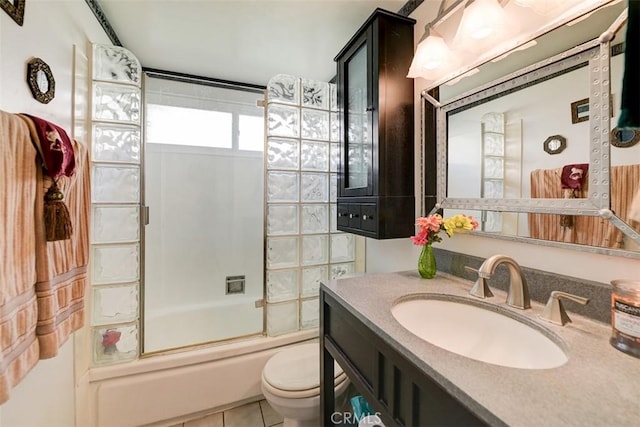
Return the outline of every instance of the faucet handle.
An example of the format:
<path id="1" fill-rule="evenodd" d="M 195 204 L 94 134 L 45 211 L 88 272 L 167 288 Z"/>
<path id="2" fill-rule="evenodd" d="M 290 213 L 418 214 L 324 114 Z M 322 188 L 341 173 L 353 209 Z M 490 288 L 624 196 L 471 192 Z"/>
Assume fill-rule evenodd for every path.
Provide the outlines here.
<path id="1" fill-rule="evenodd" d="M 480 276 L 478 269 L 473 268 L 469 266 L 463 267 L 468 271 L 478 274 L 478 277 L 474 285 L 470 291 L 471 295 L 481 298 L 493 297 L 494 296 L 489 287 L 487 283 L 486 278 Z"/>
<path id="2" fill-rule="evenodd" d="M 564 308 L 562 303 L 561 298 L 567 299 L 586 306 L 590 299 L 560 291 L 552 291 L 548 301 L 543 311 L 540 316 L 541 319 L 549 322 L 563 326 L 567 323 L 571 321 Z"/>

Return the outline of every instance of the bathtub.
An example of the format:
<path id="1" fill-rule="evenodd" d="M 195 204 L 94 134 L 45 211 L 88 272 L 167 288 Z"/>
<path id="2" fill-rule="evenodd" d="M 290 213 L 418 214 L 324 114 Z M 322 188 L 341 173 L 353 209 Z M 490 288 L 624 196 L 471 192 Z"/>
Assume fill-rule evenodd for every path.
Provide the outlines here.
<path id="1" fill-rule="evenodd" d="M 262 395 L 260 390 L 261 372 L 266 362 L 272 355 L 286 347 L 318 337 L 318 329 L 313 329 L 275 337 L 260 337 L 168 354 L 157 355 L 118 365 L 91 369 L 78 380 L 76 411 L 76 426 L 114 427 L 141 426 L 170 426 L 183 421 L 227 409 L 236 405 L 261 399 Z"/>
<path id="2" fill-rule="evenodd" d="M 174 306 L 155 310 L 145 309 L 144 342 L 144 352 L 149 353 L 188 346 L 196 344 L 226 340 L 235 337 L 244 337 L 263 333 L 263 307 L 256 308 L 254 304 L 257 298 L 248 296 L 233 296 L 232 300 L 223 303 L 214 301 L 186 306 Z"/>

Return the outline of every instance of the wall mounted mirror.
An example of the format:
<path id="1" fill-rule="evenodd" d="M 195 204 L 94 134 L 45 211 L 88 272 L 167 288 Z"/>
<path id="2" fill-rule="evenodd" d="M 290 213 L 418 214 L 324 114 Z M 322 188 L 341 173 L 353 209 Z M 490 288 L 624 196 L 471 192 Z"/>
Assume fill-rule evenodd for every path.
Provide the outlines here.
<path id="1" fill-rule="evenodd" d="M 535 39 L 535 48 L 513 53 L 504 67 L 508 72 L 495 80 L 501 60 L 483 65 L 476 74 L 453 85 L 440 87 L 441 103 L 437 110 L 437 208 L 474 214 L 481 219 L 482 232 L 487 235 L 608 254 L 640 258 L 640 225 L 627 219 L 627 211 L 633 197 L 640 189 L 640 146 L 621 148 L 611 147 L 609 132 L 619 113 L 617 105 L 610 98 L 619 101 L 623 68 L 624 17 L 625 3 L 613 1 L 594 12 Z M 550 157 L 540 146 L 550 135 L 562 135 L 566 142 L 566 148 Z M 572 118 L 572 103 L 589 98 L 588 108 L 583 106 L 579 114 L 589 119 L 576 122 Z M 613 41 L 600 43 L 596 37 L 609 28 L 618 30 Z M 522 58 L 522 69 L 512 71 L 518 57 Z M 532 65 L 531 58 L 541 59 Z"/>
<path id="2" fill-rule="evenodd" d="M 39 102 L 46 104 L 53 100 L 55 93 L 55 80 L 52 72 L 49 66 L 41 58 L 34 58 L 27 63 L 27 82 L 33 96 Z"/>

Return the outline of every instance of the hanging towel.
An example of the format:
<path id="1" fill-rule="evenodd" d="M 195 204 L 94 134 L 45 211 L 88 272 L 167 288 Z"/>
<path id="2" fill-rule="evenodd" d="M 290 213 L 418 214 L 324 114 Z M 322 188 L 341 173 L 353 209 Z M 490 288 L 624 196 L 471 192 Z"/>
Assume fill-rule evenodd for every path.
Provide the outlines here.
<path id="1" fill-rule="evenodd" d="M 629 220 L 634 222 L 640 224 L 640 188 L 638 188 L 633 199 L 631 204 L 629 208 L 628 214 Z"/>
<path id="2" fill-rule="evenodd" d="M 621 100 L 621 112 L 618 121 L 618 129 L 640 129 L 640 0 L 628 0 L 628 16 L 625 43 L 624 70 L 622 85 Z"/>
<path id="3" fill-rule="evenodd" d="M 30 118 L 33 123 L 32 132 L 40 142 L 36 147 L 41 155 L 46 174 L 55 181 L 62 176 L 72 177 L 75 171 L 75 156 L 71 141 L 65 130 L 55 124 L 41 118 L 27 114 L 22 115 Z"/>
<path id="4" fill-rule="evenodd" d="M 35 211 L 36 219 L 36 270 L 37 274 L 36 291 L 38 302 L 38 321 L 36 333 L 39 341 L 41 359 L 53 357 L 58 354 L 58 349 L 72 333 L 84 325 L 84 296 L 88 281 L 87 272 L 89 257 L 90 182 L 89 156 L 86 147 L 77 141 L 73 141 L 77 171 L 72 177 L 61 179 L 59 183 L 61 190 L 65 192 L 70 218 L 74 227 L 74 233 L 69 239 L 51 242 L 46 240 L 44 222 L 39 214 L 43 210 L 44 195 L 53 183 L 49 177 L 45 176 L 42 169 L 38 168 L 38 180 Z"/>
<path id="5" fill-rule="evenodd" d="M 560 180 L 564 198 L 582 198 L 581 191 L 587 176 L 588 168 L 589 164 L 573 164 L 569 165 L 565 165 L 562 169 Z M 571 215 L 560 215 L 560 225 L 563 227 L 573 227 L 574 223 L 574 217 Z"/>
<path id="6" fill-rule="evenodd" d="M 36 294 L 33 286 L 36 281 L 35 228 L 34 210 L 36 201 L 36 170 L 39 169 L 36 163 L 37 152 L 31 143 L 28 126 L 17 115 L 0 111 L 0 321 L 0 404 L 8 400 L 10 389 L 17 385 L 36 364 L 39 356 L 39 344 L 36 337 L 37 307 Z"/>
<path id="7" fill-rule="evenodd" d="M 552 214 L 538 214 L 530 213 L 528 216 L 529 234 L 533 238 L 617 249 L 624 247 L 624 234 L 608 220 L 597 216 L 572 216 L 573 227 L 561 227 L 562 220 L 560 215 Z M 630 199 L 636 189 L 640 192 L 640 165 L 630 165 L 626 166 L 612 166 L 611 171 L 611 209 L 618 214 L 622 220 L 626 221 L 627 206 L 631 203 Z M 531 172 L 531 198 L 563 198 L 566 190 L 557 185 L 565 168 L 555 168 L 551 169 L 535 170 Z M 580 197 L 588 197 L 588 169 L 587 175 L 583 175 Z"/>
<path id="8" fill-rule="evenodd" d="M 64 129 L 46 120 L 30 115 L 24 114 L 20 116 L 26 121 L 31 133 L 32 142 L 38 151 L 41 159 L 45 175 L 53 181 L 44 197 L 45 201 L 42 212 L 44 220 L 47 241 L 53 241 L 69 239 L 73 231 L 72 223 L 69 212 L 64 200 L 64 195 L 58 184 L 61 177 L 72 177 L 76 166 L 74 150 L 69 137 Z"/>
<path id="9" fill-rule="evenodd" d="M 589 164 L 583 164 L 576 164 L 566 165 L 563 167 L 560 181 L 563 189 L 581 190 L 584 184 L 585 179 L 587 175 Z"/>

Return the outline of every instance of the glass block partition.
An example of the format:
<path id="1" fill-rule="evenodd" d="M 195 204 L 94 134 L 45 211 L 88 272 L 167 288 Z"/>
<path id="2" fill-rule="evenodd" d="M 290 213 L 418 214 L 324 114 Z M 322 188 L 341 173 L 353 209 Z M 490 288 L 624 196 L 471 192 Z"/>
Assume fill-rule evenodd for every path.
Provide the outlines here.
<path id="1" fill-rule="evenodd" d="M 137 359 L 139 352 L 139 331 L 140 247 L 140 205 L 141 183 L 141 66 L 136 57 L 126 49 L 119 47 L 93 44 L 92 48 L 91 151 L 92 218 L 91 233 L 91 282 L 92 304 L 91 328 L 93 365 L 98 366 Z"/>
<path id="2" fill-rule="evenodd" d="M 273 336 L 318 326 L 319 314 L 318 294 L 320 281 L 361 271 L 364 243 L 362 237 L 337 231 L 337 175 L 339 156 L 339 129 L 336 85 L 287 75 L 278 75 L 270 80 L 267 90 L 267 137 L 265 154 L 266 220 L 266 251 L 265 262 L 266 270 L 267 334 Z"/>
<path id="3" fill-rule="evenodd" d="M 481 192 L 481 197 L 486 198 L 500 198 L 504 197 L 505 178 L 505 118 L 504 113 L 491 112 L 486 114 L 482 117 L 481 124 L 482 150 L 483 162 L 481 168 L 482 183 Z M 482 231 L 493 232 L 501 232 L 503 227 L 503 217 L 501 212 L 483 211 L 481 217 L 481 225 Z"/>

